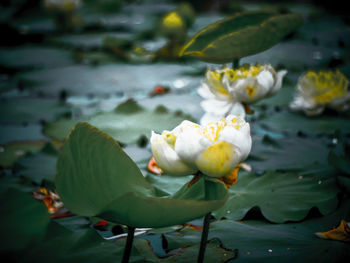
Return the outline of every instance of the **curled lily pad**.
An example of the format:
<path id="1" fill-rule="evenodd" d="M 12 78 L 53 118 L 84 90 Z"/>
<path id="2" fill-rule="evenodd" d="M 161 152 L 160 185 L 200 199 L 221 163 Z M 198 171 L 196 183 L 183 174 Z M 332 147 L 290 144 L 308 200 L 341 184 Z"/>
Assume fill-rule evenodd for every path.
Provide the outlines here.
<path id="1" fill-rule="evenodd" d="M 178 224 L 200 217 L 211 211 L 215 210 L 224 204 L 227 198 L 226 187 L 219 181 L 214 182 L 202 179 L 190 187 L 186 184 L 171 196 L 162 198 L 157 195 L 153 186 L 146 181 L 138 167 L 123 151 L 117 142 L 110 136 L 87 123 L 78 123 L 72 130 L 67 139 L 58 158 L 55 182 L 58 193 L 67 208 L 76 214 L 84 216 L 97 216 L 109 221 L 136 227 L 160 227 Z"/>
<path id="2" fill-rule="evenodd" d="M 258 12 L 243 12 L 226 18 L 208 26 L 197 33 L 183 49 L 181 53 L 182 56 L 190 56 L 207 62 L 216 63 L 225 63 L 264 51 L 281 41 L 287 35 L 304 23 L 302 17 L 297 14 L 277 14 L 269 12 Z"/>

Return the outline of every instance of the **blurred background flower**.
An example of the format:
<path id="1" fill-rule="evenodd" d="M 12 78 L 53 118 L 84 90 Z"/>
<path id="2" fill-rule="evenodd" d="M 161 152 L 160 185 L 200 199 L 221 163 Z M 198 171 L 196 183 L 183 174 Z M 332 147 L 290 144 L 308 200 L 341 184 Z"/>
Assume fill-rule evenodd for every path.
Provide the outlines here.
<path id="1" fill-rule="evenodd" d="M 349 109 L 350 92 L 348 90 L 348 86 L 349 82 L 345 75 L 338 70 L 336 71 L 322 71 L 318 72 L 310 71 L 304 74 L 299 78 L 294 99 L 290 105 L 290 109 L 297 111 L 303 111 L 306 115 L 311 116 L 318 115 L 322 113 L 326 107 L 330 108 L 337 111 L 345 111 Z"/>

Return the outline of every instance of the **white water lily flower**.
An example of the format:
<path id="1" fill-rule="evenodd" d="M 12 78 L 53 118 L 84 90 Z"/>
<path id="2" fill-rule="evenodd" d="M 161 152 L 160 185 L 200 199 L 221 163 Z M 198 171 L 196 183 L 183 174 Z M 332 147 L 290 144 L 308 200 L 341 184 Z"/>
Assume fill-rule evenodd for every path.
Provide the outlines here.
<path id="1" fill-rule="evenodd" d="M 196 173 L 198 171 L 202 172 L 206 176 L 219 178 L 227 175 L 241 162 L 246 159 L 251 149 L 252 142 L 249 124 L 240 116 L 229 115 L 228 117 L 224 118 L 217 122 L 213 122 L 203 126 L 187 121 L 183 122 L 171 132 L 165 131 L 160 135 L 153 132 L 151 139 L 151 146 L 154 158 L 161 169 L 170 174 L 175 175 L 187 175 Z"/>
<path id="2" fill-rule="evenodd" d="M 348 90 L 348 86 L 349 82 L 345 75 L 343 75 L 338 69 L 336 72 L 328 71 L 322 71 L 318 73 L 310 71 L 300 77 L 296 89 L 296 95 L 290 105 L 290 109 L 297 111 L 303 111 L 306 115 L 311 116 L 318 115 L 322 113 L 326 107 L 328 107 L 338 111 L 344 111 L 349 109 L 350 93 Z"/>
<path id="3" fill-rule="evenodd" d="M 199 95 L 206 99 L 200 104 L 206 113 L 204 115 L 201 120 L 202 125 L 217 120 L 230 114 L 245 116 L 245 111 L 244 104 L 250 104 L 258 101 L 264 98 L 269 97 L 277 93 L 280 89 L 282 85 L 283 76 L 288 72 L 286 70 L 282 70 L 277 73 L 271 65 L 258 65 L 256 66 L 243 66 L 235 70 L 228 68 L 217 70 L 207 70 L 206 77 L 198 91 Z"/>

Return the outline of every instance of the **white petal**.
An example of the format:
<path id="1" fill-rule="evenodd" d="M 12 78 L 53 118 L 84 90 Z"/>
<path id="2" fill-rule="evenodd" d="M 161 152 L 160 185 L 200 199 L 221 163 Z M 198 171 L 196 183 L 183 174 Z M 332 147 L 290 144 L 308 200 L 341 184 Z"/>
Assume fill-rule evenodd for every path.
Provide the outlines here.
<path id="1" fill-rule="evenodd" d="M 260 99 L 265 96 L 268 91 L 264 86 L 259 85 L 256 78 L 246 78 L 244 79 L 240 79 L 233 83 L 231 85 L 230 93 L 231 93 L 233 97 L 235 97 L 238 101 L 246 103 L 252 103 Z"/>
<path id="2" fill-rule="evenodd" d="M 182 133 L 188 129 L 192 129 L 194 127 L 199 127 L 199 125 L 193 122 L 186 120 L 185 120 L 181 122 L 181 124 L 174 128 L 171 132 L 171 133 L 177 137 L 178 135 Z"/>
<path id="3" fill-rule="evenodd" d="M 244 107 L 241 103 L 237 102 L 236 102 L 232 104 L 232 108 L 231 109 L 228 113 L 228 115 L 238 115 L 242 117 L 243 118 L 245 118 L 245 113 L 246 115 Z"/>
<path id="4" fill-rule="evenodd" d="M 200 103 L 204 111 L 212 113 L 219 116 L 225 117 L 227 113 L 231 110 L 232 106 L 232 102 L 228 101 L 216 100 L 217 99 L 213 99 L 209 100 L 205 100 Z"/>
<path id="5" fill-rule="evenodd" d="M 266 92 L 267 94 L 274 85 L 275 81 L 275 80 L 272 72 L 266 69 L 264 70 L 263 70 L 256 76 L 258 84 L 265 90 L 268 92 Z"/>
<path id="6" fill-rule="evenodd" d="M 315 116 L 321 114 L 324 110 L 325 106 L 324 105 L 315 103 L 314 101 L 309 99 L 305 99 L 305 97 L 299 95 L 298 94 L 290 104 L 289 106 L 291 110 L 296 111 L 302 111 L 308 116 Z"/>
<path id="7" fill-rule="evenodd" d="M 272 87 L 267 95 L 267 96 L 271 96 L 275 94 L 280 90 L 282 86 L 282 82 L 284 77 L 287 73 L 287 70 L 282 70 L 278 72 L 277 71 L 276 81 L 274 86 Z"/>
<path id="8" fill-rule="evenodd" d="M 216 97 L 211 91 L 209 88 L 207 83 L 206 82 L 202 82 L 201 86 L 197 90 L 198 94 L 205 99 L 215 99 Z"/>
<path id="9" fill-rule="evenodd" d="M 187 127 L 187 129 L 177 137 L 174 148 L 179 157 L 188 165 L 193 168 L 195 168 L 195 161 L 200 153 L 210 146 L 213 143 L 203 135 L 200 131 L 200 127 Z"/>
<path id="10" fill-rule="evenodd" d="M 183 162 L 181 160 L 177 154 L 174 150 L 164 139 L 161 135 L 157 134 L 152 131 L 152 135 L 150 140 L 152 152 L 155 159 L 158 165 L 163 171 L 172 175 L 180 176 L 184 175 L 188 175 L 192 174 L 196 172 L 196 170 L 189 167 Z"/>
<path id="11" fill-rule="evenodd" d="M 252 141 L 250 133 L 250 127 L 249 123 L 244 123 L 243 126 L 238 129 L 234 127 L 230 126 L 226 126 L 220 133 L 218 141 L 224 141 L 228 142 L 232 144 L 238 149 L 239 154 L 238 158 L 240 163 L 245 160 L 249 154 L 252 146 Z"/>
<path id="12" fill-rule="evenodd" d="M 208 112 L 207 112 L 201 117 L 200 122 L 201 125 L 206 125 L 211 122 L 215 122 L 219 120 L 224 117 L 221 115 L 216 115 L 212 113 Z"/>

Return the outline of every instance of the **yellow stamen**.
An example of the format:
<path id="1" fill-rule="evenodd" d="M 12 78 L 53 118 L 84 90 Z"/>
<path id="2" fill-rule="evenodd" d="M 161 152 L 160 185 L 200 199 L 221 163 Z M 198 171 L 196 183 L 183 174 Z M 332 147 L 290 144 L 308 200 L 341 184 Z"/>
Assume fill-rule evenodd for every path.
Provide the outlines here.
<path id="1" fill-rule="evenodd" d="M 248 85 L 245 87 L 247 91 L 249 97 L 253 97 L 255 93 L 255 89 L 251 86 Z"/>
<path id="2" fill-rule="evenodd" d="M 311 95 L 316 102 L 323 103 L 329 103 L 335 99 L 343 97 L 347 91 L 348 84 L 348 80 L 341 72 L 337 70 L 336 72 L 329 71 L 327 72 L 323 71 L 317 74 L 316 72 L 310 71 L 306 73 L 302 79 L 302 81 L 308 81 L 312 83 L 314 90 L 310 91 L 313 93 Z"/>

